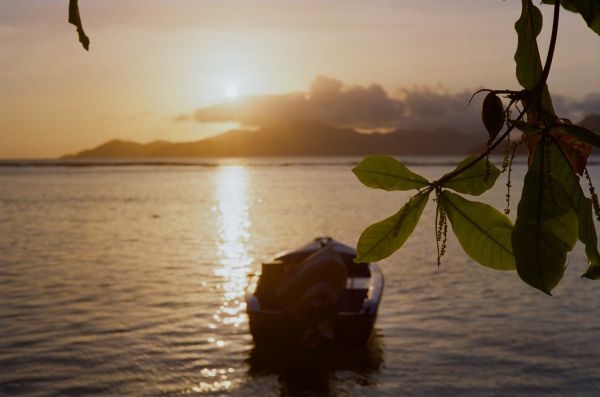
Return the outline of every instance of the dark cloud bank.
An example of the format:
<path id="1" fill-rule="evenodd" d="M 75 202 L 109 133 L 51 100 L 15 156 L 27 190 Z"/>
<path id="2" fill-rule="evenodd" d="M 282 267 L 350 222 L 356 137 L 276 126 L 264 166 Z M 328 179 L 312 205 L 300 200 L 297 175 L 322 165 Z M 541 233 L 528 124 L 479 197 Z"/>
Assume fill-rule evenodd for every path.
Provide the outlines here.
<path id="1" fill-rule="evenodd" d="M 341 81 L 319 75 L 313 82 L 308 92 L 266 96 L 245 97 L 218 105 L 197 109 L 193 114 L 177 116 L 176 121 L 194 121 L 202 123 L 235 121 L 245 126 L 263 126 L 277 123 L 312 122 L 335 126 L 366 130 L 423 130 L 452 129 L 467 133 L 483 132 L 480 116 L 481 102 L 485 94 L 479 94 L 469 106 L 469 99 L 475 90 L 452 93 L 442 88 L 402 88 L 390 95 L 379 85 L 345 87 Z M 555 107 L 558 113 L 578 122 L 591 113 L 600 113 L 600 93 L 587 94 L 581 101 L 558 95 L 553 96 Z"/>
<path id="2" fill-rule="evenodd" d="M 243 127 L 216 136 L 193 142 L 170 142 L 158 141 L 147 144 L 114 140 L 94 148 L 66 157 L 75 159 L 92 158 L 148 158 L 290 156 L 353 156 L 377 153 L 399 155 L 461 155 L 481 151 L 488 137 L 480 121 L 480 109 L 484 94 L 478 95 L 470 106 L 467 105 L 472 92 L 451 93 L 445 90 L 425 88 L 399 89 L 391 96 L 379 85 L 344 87 L 340 81 L 325 77 L 316 77 L 308 93 L 247 97 L 196 110 L 193 114 L 177 116 L 176 121 L 215 122 L 239 122 Z M 581 101 L 555 95 L 554 104 L 558 112 L 578 123 L 586 114 L 599 113 L 586 119 L 590 128 L 600 128 L 600 93 L 586 95 Z M 371 134 L 356 132 L 361 130 L 371 130 Z"/>

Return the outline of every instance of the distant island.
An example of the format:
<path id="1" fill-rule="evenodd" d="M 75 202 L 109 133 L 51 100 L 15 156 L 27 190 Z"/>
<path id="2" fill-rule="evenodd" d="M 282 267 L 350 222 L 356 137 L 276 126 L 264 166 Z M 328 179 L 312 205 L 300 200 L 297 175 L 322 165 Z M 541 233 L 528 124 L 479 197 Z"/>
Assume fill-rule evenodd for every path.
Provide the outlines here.
<path id="1" fill-rule="evenodd" d="M 240 157 L 297 156 L 355 156 L 373 153 L 403 155 L 461 155 L 481 151 L 486 140 L 486 136 L 483 132 L 475 133 L 466 133 L 450 128 L 431 130 L 397 130 L 385 133 L 362 133 L 355 130 L 308 122 L 295 122 L 293 123 L 265 125 L 257 129 L 241 129 L 229 131 L 213 137 L 191 142 L 179 142 L 157 141 L 145 144 L 115 139 L 94 148 L 65 156 L 61 159 L 171 158 L 192 157 Z M 600 132 L 600 113 L 587 116 L 580 124 Z"/>

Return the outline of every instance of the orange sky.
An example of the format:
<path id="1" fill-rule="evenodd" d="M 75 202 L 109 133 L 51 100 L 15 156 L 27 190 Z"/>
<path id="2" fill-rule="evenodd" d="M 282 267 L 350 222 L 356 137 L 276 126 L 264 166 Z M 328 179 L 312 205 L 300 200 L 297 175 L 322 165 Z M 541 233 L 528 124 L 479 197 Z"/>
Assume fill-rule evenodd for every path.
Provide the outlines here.
<path id="1" fill-rule="evenodd" d="M 195 109 L 237 99 L 227 97 L 227 93 L 245 96 L 307 91 L 318 74 L 338 79 L 348 86 L 379 84 L 393 97 L 404 87 L 442 86 L 453 93 L 482 86 L 517 89 L 512 58 L 517 43 L 513 25 L 520 12 L 520 0 L 459 1 L 303 0 L 224 0 L 220 1 L 146 0 L 80 0 L 80 9 L 85 29 L 91 40 L 90 53 L 81 49 L 72 25 L 66 24 L 68 1 L 41 0 L 37 1 L 1 0 L 0 7 L 0 158 L 26 158 L 53 157 L 91 147 L 115 137 L 143 142 L 157 139 L 178 140 L 196 140 L 234 126 L 226 123 L 174 122 L 175 116 L 192 113 Z M 561 29 L 549 85 L 552 93 L 577 98 L 600 91 L 600 38 L 587 28 L 579 16 L 562 12 Z M 542 6 L 547 24 L 541 35 L 544 44 L 548 36 L 551 7 Z"/>

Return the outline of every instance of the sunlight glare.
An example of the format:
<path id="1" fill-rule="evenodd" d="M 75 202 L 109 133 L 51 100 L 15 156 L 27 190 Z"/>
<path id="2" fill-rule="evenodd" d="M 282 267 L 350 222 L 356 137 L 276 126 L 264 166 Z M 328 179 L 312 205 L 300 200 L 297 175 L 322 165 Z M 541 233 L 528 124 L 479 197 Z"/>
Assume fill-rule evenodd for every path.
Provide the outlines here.
<path id="1" fill-rule="evenodd" d="M 221 287 L 223 291 L 223 299 L 220 307 L 213 317 L 215 321 L 224 325 L 232 325 L 237 327 L 245 321 L 245 303 L 243 299 L 247 281 L 247 274 L 253 261 L 248 252 L 248 241 L 250 237 L 249 229 L 250 225 L 247 185 L 248 181 L 247 170 L 241 166 L 223 166 L 217 175 L 216 186 L 216 197 L 218 204 L 218 230 L 219 236 L 218 255 L 220 259 L 220 266 L 215 271 L 215 275 L 223 278 Z"/>
<path id="2" fill-rule="evenodd" d="M 226 97 L 230 99 L 234 99 L 238 97 L 239 95 L 239 91 L 238 86 L 232 83 L 229 83 L 225 88 L 225 93 Z"/>

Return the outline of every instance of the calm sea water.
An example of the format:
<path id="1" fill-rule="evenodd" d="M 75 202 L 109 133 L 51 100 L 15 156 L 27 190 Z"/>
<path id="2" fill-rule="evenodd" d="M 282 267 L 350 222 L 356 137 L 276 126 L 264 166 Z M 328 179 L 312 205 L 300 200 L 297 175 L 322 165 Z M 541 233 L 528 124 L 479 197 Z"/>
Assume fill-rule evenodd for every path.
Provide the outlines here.
<path id="1" fill-rule="evenodd" d="M 433 204 L 427 207 L 420 225 L 401 251 L 381 263 L 387 281 L 375 334 L 367 347 L 310 353 L 255 349 L 248 331 L 243 299 L 248 273 L 282 250 L 293 249 L 322 234 L 354 245 L 365 226 L 396 211 L 408 195 L 364 189 L 349 171 L 355 159 L 236 160 L 178 165 L 136 165 L 72 167 L 0 166 L 0 395 L 53 396 L 115 395 L 134 396 L 181 395 L 310 396 L 600 396 L 600 283 L 578 278 L 586 267 L 581 245 L 571 255 L 566 277 L 551 298 L 524 285 L 514 272 L 491 271 L 470 261 L 452 237 L 440 269 L 436 264 Z M 420 159 L 411 168 L 429 177 L 439 176 L 451 167 Z M 503 179 L 482 200 L 503 206 L 505 192 Z M 518 200 L 525 165 L 516 165 L 513 199 Z M 600 166 L 594 164 L 591 171 L 599 186 Z"/>

